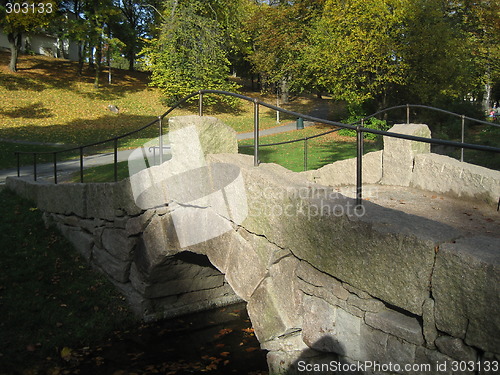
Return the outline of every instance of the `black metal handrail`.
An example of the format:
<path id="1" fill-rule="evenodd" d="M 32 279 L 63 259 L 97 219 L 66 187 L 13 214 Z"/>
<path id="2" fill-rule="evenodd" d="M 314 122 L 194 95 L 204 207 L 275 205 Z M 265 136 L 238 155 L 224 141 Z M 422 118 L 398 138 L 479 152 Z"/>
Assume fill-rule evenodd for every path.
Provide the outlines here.
<path id="1" fill-rule="evenodd" d="M 464 143 L 464 123 L 466 119 L 478 123 L 500 127 L 500 124 L 492 123 L 462 115 L 438 108 L 422 105 L 400 105 L 387 108 L 365 117 L 356 122 L 348 124 L 319 118 L 284 109 L 241 94 L 218 90 L 200 90 L 185 97 L 177 102 L 155 120 L 140 128 L 110 139 L 57 151 L 39 152 L 15 152 L 17 159 L 17 173 L 20 177 L 20 154 L 33 154 L 34 181 L 37 179 L 37 156 L 43 154 L 53 154 L 54 174 L 54 181 L 57 185 L 57 154 L 79 150 L 80 156 L 80 182 L 84 181 L 83 166 L 83 150 L 87 148 L 113 142 L 114 154 L 114 176 L 116 182 L 118 176 L 117 169 L 118 159 L 117 154 L 119 140 L 137 133 L 158 123 L 159 127 L 160 141 L 163 134 L 162 120 L 174 110 L 195 96 L 199 95 L 199 115 L 203 117 L 203 94 L 213 94 L 230 96 L 254 103 L 254 145 L 241 145 L 240 147 L 254 147 L 254 166 L 259 166 L 259 147 L 263 147 L 304 141 L 304 169 L 307 169 L 307 144 L 308 140 L 330 134 L 343 128 L 356 131 L 357 137 L 357 150 L 356 165 L 357 172 L 356 201 L 359 206 L 362 200 L 362 161 L 364 133 L 368 133 L 440 145 L 462 148 L 462 155 L 461 159 L 463 162 L 463 149 L 470 149 L 500 153 L 500 148 L 489 146 Z M 424 108 L 462 118 L 462 142 L 428 138 L 390 132 L 364 127 L 364 121 L 386 112 L 406 107 L 407 113 L 407 123 L 410 123 L 410 108 Z M 259 109 L 260 105 L 276 111 L 307 120 L 337 127 L 337 128 L 318 134 L 298 139 L 268 144 L 259 145 Z"/>

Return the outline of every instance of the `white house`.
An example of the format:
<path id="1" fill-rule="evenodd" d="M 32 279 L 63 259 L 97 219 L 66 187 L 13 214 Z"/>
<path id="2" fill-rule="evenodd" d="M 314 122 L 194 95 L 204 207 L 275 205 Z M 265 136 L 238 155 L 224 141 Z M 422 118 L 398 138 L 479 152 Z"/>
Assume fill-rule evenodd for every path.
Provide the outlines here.
<path id="1" fill-rule="evenodd" d="M 42 33 L 29 33 L 27 34 L 23 34 L 21 51 L 27 53 L 33 53 L 58 58 L 64 58 L 73 61 L 78 61 L 78 44 L 74 42 L 65 39 L 61 39 L 53 35 Z M 0 48 L 10 48 L 10 44 L 6 35 L 0 28 Z"/>

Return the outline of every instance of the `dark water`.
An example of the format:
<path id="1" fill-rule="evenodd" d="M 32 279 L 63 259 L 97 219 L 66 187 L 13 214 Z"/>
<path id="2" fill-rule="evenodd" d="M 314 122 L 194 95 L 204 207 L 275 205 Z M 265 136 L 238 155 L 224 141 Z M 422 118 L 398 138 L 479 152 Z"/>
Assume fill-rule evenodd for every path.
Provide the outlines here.
<path id="1" fill-rule="evenodd" d="M 262 351 L 251 327 L 251 323 L 248 317 L 245 304 L 239 304 L 210 311 L 192 314 L 181 318 L 147 324 L 122 332 L 117 332 L 102 346 L 81 349 L 73 354 L 65 367 L 59 369 L 58 374 L 108 374 L 112 375 L 153 374 L 177 375 L 202 373 L 207 374 L 267 374 L 266 352 Z"/>

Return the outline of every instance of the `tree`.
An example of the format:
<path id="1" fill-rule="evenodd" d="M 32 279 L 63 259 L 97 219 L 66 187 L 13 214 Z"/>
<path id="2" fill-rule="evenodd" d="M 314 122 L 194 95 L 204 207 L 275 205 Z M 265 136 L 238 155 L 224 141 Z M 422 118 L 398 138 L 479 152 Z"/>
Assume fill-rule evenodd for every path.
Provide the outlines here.
<path id="1" fill-rule="evenodd" d="M 404 10 L 405 14 L 404 29 L 404 41 L 401 52 L 408 69 L 407 89 L 410 96 L 415 101 L 428 104 L 434 104 L 443 98 L 463 99 L 474 85 L 475 66 L 472 62 L 472 46 L 471 41 L 463 31 L 462 20 L 457 19 L 456 10 L 452 8 L 450 2 L 430 0 L 415 0 L 407 2 Z"/>
<path id="2" fill-rule="evenodd" d="M 117 19 L 114 23 L 110 25 L 114 37 L 120 39 L 124 44 L 123 52 L 129 63 L 129 70 L 133 72 L 136 58 L 143 46 L 143 39 L 149 30 L 149 25 L 153 24 L 154 17 L 152 13 L 156 7 L 149 2 L 144 0 L 116 0 L 115 4 L 121 12 L 121 17 Z"/>
<path id="3" fill-rule="evenodd" d="M 492 106 L 493 94 L 493 87 L 500 85 L 500 0 L 473 0 L 457 1 L 450 0 L 450 6 L 453 17 L 460 26 L 471 50 L 470 60 L 474 65 L 474 70 L 476 81 L 476 85 L 471 85 L 469 93 L 473 95 L 475 98 L 482 99 L 483 110 L 486 111 Z M 497 95 L 496 100 L 500 99 Z"/>
<path id="4" fill-rule="evenodd" d="M 89 45 L 95 47 L 95 72 L 94 87 L 98 89 L 102 63 L 103 61 L 103 45 L 105 37 L 110 35 L 110 31 L 109 24 L 111 19 L 119 14 L 120 12 L 117 8 L 113 6 L 112 0 L 95 0 L 84 3 L 84 14 L 89 27 L 88 37 Z"/>
<path id="5" fill-rule="evenodd" d="M 167 103 L 171 104 L 194 91 L 205 89 L 235 90 L 236 85 L 227 80 L 230 70 L 228 56 L 228 43 L 224 29 L 221 25 L 218 11 L 227 9 L 223 7 L 217 7 L 218 1 L 170 1 L 164 9 L 162 27 L 159 37 L 150 40 L 143 53 L 147 60 L 148 68 L 152 71 L 151 82 L 162 90 Z"/>
<path id="6" fill-rule="evenodd" d="M 1 0 L 0 13 L 2 17 L 0 20 L 0 26 L 6 34 L 10 45 L 11 57 L 9 65 L 9 69 L 13 72 L 17 72 L 17 62 L 22 43 L 23 34 L 30 32 L 36 32 L 42 30 L 50 25 L 57 15 L 57 5 L 55 0 L 48 0 L 41 3 L 37 1 L 29 0 L 23 1 L 23 3 Z M 14 7 L 14 4 L 19 5 L 19 8 Z"/>
<path id="7" fill-rule="evenodd" d="M 334 98 L 360 104 L 370 99 L 381 98 L 383 103 L 388 91 L 394 86 L 404 84 L 405 64 L 399 53 L 399 40 L 402 14 L 398 6 L 399 1 L 393 0 L 349 0 L 343 1 L 327 0 L 322 15 L 313 24 L 310 35 L 311 44 L 304 51 L 304 71 L 308 71 L 316 85 L 325 88 Z"/>
<path id="8" fill-rule="evenodd" d="M 260 74 L 268 81 L 277 85 L 278 90 L 281 94 L 281 101 L 287 103 L 289 99 L 289 91 L 301 92 L 307 89 L 319 89 L 309 78 L 303 64 L 304 50 L 309 42 L 308 37 L 308 29 L 310 24 L 320 12 L 322 8 L 323 1 L 302 0 L 293 2 L 283 1 L 260 5 L 256 10 L 252 18 L 247 21 L 246 26 L 252 36 L 252 51 L 248 58 L 253 65 L 255 71 Z"/>

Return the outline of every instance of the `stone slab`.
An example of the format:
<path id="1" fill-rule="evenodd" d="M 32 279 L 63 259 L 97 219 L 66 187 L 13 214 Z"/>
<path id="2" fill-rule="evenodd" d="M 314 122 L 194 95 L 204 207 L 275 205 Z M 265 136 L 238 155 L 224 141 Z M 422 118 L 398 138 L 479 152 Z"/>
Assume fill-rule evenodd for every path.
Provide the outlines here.
<path id="1" fill-rule="evenodd" d="M 102 244 L 107 251 L 114 256 L 119 259 L 126 261 L 131 260 L 133 256 L 133 250 L 135 246 L 136 240 L 135 238 L 130 238 L 127 236 L 127 232 L 123 229 L 105 228 L 102 234 Z"/>
<path id="2" fill-rule="evenodd" d="M 500 197 L 500 172 L 479 166 L 463 162 L 443 155 L 433 154 L 422 154 L 415 156 L 415 164 L 410 185 L 420 189 L 445 194 L 450 194 L 454 196 L 477 200 L 483 200 L 493 205 L 497 204 Z"/>
<path id="3" fill-rule="evenodd" d="M 383 169 L 383 176 L 380 183 L 386 185 L 409 186 L 412 178 L 412 174 L 414 159 L 417 154 L 430 152 L 430 144 L 384 136 Z M 388 131 L 394 133 L 417 136 L 427 138 L 431 137 L 430 129 L 425 124 L 396 124 Z"/>
<path id="4" fill-rule="evenodd" d="M 440 352 L 456 360 L 469 362 L 470 361 L 475 362 L 477 359 L 477 354 L 475 350 L 464 343 L 463 340 L 445 335 L 443 335 L 436 339 L 435 343 Z"/>
<path id="5" fill-rule="evenodd" d="M 330 186 L 356 185 L 356 158 L 352 159 L 340 160 L 322 167 L 316 170 L 303 173 L 301 173 L 304 177 L 319 184 Z M 382 177 L 382 159 L 383 151 L 377 151 L 365 154 L 362 161 L 363 183 L 373 184 L 378 183 Z"/>
<path id="6" fill-rule="evenodd" d="M 436 325 L 438 329 L 458 338 L 464 339 L 466 344 L 487 351 L 500 353 L 500 315 L 497 310 L 500 305 L 500 252 L 498 239 L 481 236 L 455 240 L 455 243 L 447 243 L 440 246 L 432 279 L 433 296 L 435 300 L 435 307 Z"/>
<path id="7" fill-rule="evenodd" d="M 110 254 L 105 250 L 94 246 L 92 253 L 92 261 L 109 276 L 120 283 L 124 283 L 129 281 L 130 267 L 131 263 L 126 261 L 121 260 L 115 257 Z"/>
<path id="8" fill-rule="evenodd" d="M 92 235 L 83 231 L 76 227 L 72 227 L 60 224 L 59 223 L 58 228 L 66 239 L 70 242 L 79 253 L 88 261 L 91 259 L 92 253 L 92 249 L 94 245 L 94 239 Z"/>
<path id="9" fill-rule="evenodd" d="M 424 343 L 421 325 L 416 318 L 391 310 L 386 309 L 386 310 L 376 313 L 367 312 L 365 316 L 365 322 L 372 327 L 405 340 L 416 345 L 420 345 Z"/>

